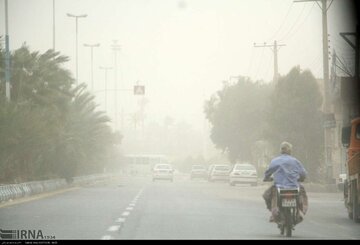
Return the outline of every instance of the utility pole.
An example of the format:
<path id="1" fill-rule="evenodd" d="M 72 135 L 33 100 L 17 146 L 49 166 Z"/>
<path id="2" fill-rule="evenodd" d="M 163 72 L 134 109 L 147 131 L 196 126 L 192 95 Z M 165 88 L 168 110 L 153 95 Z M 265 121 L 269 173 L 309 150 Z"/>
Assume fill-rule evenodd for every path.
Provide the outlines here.
<path id="1" fill-rule="evenodd" d="M 94 44 L 84 44 L 85 47 L 90 47 L 91 51 L 91 87 L 92 91 L 94 91 L 94 87 L 93 72 L 93 49 L 94 47 L 98 47 L 101 45 L 98 43 Z"/>
<path id="2" fill-rule="evenodd" d="M 99 68 L 105 71 L 105 112 L 107 109 L 107 71 L 112 69 L 112 67 L 106 67 L 100 66 Z"/>
<path id="3" fill-rule="evenodd" d="M 275 40 L 273 45 L 264 43 L 263 45 L 256 45 L 256 43 L 254 43 L 254 47 L 270 47 L 272 50 L 274 54 L 274 70 L 273 81 L 276 85 L 277 84 L 279 76 L 278 69 L 278 50 L 283 46 L 287 46 L 284 44 L 277 44 L 277 41 Z"/>
<path id="4" fill-rule="evenodd" d="M 325 115 L 330 115 L 331 111 L 329 96 L 329 52 L 328 41 L 327 18 L 327 12 L 334 0 L 332 0 L 328 6 L 328 0 L 296 0 L 293 2 L 316 2 L 316 3 L 322 11 L 322 31 L 323 53 L 323 69 L 324 91 L 324 111 Z M 324 128 L 325 155 L 325 159 L 327 180 L 330 182 L 332 178 L 333 173 L 332 154 L 331 142 L 332 134 L 330 126 Z M 321 5 L 318 3 L 321 2 Z"/>
<path id="5" fill-rule="evenodd" d="M 118 79 L 117 72 L 118 68 L 117 61 L 117 54 L 119 50 L 120 52 L 121 45 L 117 44 L 117 40 L 113 40 L 113 45 L 112 43 L 111 47 L 114 52 L 114 110 L 115 118 L 114 116 L 115 127 L 115 129 L 118 123 L 118 88 Z"/>
<path id="6" fill-rule="evenodd" d="M 10 94 L 10 54 L 9 43 L 8 24 L 8 0 L 5 0 L 5 83 L 6 89 L 5 87 L 6 93 L 6 97 L 9 102 L 11 97 Z"/>

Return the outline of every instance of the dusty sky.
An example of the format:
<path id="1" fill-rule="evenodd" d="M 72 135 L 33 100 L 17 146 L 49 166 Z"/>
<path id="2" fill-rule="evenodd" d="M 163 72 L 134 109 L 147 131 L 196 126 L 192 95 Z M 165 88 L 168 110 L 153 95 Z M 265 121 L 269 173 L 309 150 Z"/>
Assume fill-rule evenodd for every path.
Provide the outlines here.
<path id="1" fill-rule="evenodd" d="M 146 87 L 146 122 L 157 121 L 162 122 L 167 115 L 178 121 L 185 121 L 200 129 L 204 126 L 203 101 L 222 86 L 222 81 L 231 79 L 231 76 L 241 75 L 248 76 L 254 80 L 272 81 L 273 73 L 273 52 L 268 48 L 253 48 L 254 43 L 271 43 L 275 40 L 286 45 L 279 50 L 279 74 L 285 74 L 295 65 L 311 69 L 317 78 L 322 78 L 322 53 L 321 10 L 315 2 L 303 3 L 295 3 L 291 0 L 105 0 L 55 0 L 56 38 L 55 49 L 72 58 L 66 67 L 72 70 L 75 77 L 75 19 L 67 17 L 65 13 L 78 14 L 88 14 L 86 18 L 79 19 L 79 81 L 90 85 L 90 49 L 83 47 L 83 43 L 101 43 L 100 47 L 94 49 L 94 69 L 95 91 L 104 90 L 105 74 L 98 66 L 114 66 L 114 55 L 110 46 L 115 38 L 121 46 L 121 50 L 118 54 L 118 86 L 124 89 L 131 89 L 137 80 Z M 25 41 L 33 50 L 45 51 L 51 48 L 53 43 L 52 0 L 9 0 L 9 22 L 10 50 L 18 49 Z M 334 47 L 337 53 L 352 63 L 352 51 L 339 35 L 339 32 L 355 31 L 348 0 L 334 0 L 328 12 L 328 26 L 331 51 Z M 120 106 L 126 122 L 130 114 L 138 108 L 138 97 L 134 97 L 131 91 L 118 92 Z M 4 0 L 0 0 L 0 35 L 5 35 L 4 14 Z M 108 96 L 107 108 L 110 114 L 114 113 L 113 91 Z M 109 88 L 114 88 L 114 70 L 109 70 L 107 80 Z M 104 109 L 105 98 L 103 92 L 96 92 L 98 101 Z"/>

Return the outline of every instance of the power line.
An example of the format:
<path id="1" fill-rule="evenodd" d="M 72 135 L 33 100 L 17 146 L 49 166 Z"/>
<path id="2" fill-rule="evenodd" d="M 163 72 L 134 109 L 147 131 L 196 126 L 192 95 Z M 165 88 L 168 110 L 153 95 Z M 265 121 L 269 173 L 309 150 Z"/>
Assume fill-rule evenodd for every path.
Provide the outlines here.
<path id="1" fill-rule="evenodd" d="M 275 33 L 275 34 L 272 35 L 272 37 L 267 39 L 269 41 L 275 40 L 274 39 L 279 32 L 282 28 L 285 23 L 286 23 L 285 21 L 289 15 L 290 12 L 294 3 L 292 2 L 282 22 L 281 23 L 280 27 L 279 27 Z"/>
<path id="2" fill-rule="evenodd" d="M 262 58 L 264 53 L 264 49 L 263 48 L 260 56 L 260 62 L 258 67 L 257 67 L 254 79 L 256 80 L 257 79 L 260 67 L 262 66 L 263 60 Z"/>
<path id="3" fill-rule="evenodd" d="M 247 70 L 247 76 L 249 74 L 251 66 L 252 66 L 252 64 L 254 53 L 254 49 L 251 49 L 251 55 L 249 64 Z"/>
<path id="4" fill-rule="evenodd" d="M 293 24 L 290 28 L 288 32 L 287 32 L 285 36 L 287 36 L 292 30 L 300 19 L 300 18 L 302 15 L 305 9 L 305 5 L 304 5 L 300 13 L 297 18 Z M 282 39 L 281 37 L 279 40 L 283 40 L 284 39 L 284 35 Z"/>
<path id="5" fill-rule="evenodd" d="M 292 33 L 291 32 L 291 35 L 289 31 L 288 34 L 286 36 L 279 40 L 280 41 L 281 41 L 287 38 L 288 39 L 289 39 L 295 35 L 300 29 L 306 21 L 307 19 L 310 15 L 315 5 L 315 3 L 314 3 L 305 17 L 302 22 L 298 25 L 296 30 Z"/>

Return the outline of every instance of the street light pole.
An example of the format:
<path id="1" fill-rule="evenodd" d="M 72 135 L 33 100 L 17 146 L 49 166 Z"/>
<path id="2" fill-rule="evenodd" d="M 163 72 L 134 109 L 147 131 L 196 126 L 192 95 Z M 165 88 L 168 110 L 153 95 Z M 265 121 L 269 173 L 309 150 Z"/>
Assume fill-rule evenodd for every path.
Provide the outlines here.
<path id="1" fill-rule="evenodd" d="M 55 0 L 53 0 L 53 51 L 55 51 Z"/>
<path id="2" fill-rule="evenodd" d="M 113 45 L 112 43 L 111 47 L 114 52 L 114 104 L 115 118 L 114 116 L 115 127 L 117 126 L 118 122 L 118 98 L 117 94 L 118 82 L 117 69 L 118 71 L 117 58 L 117 52 L 120 51 L 121 45 L 117 44 L 117 40 L 113 40 Z M 120 85 L 119 87 L 121 87 Z"/>
<path id="3" fill-rule="evenodd" d="M 78 83 L 78 18 L 83 18 L 87 17 L 87 14 L 79 15 L 75 15 L 68 13 L 67 12 L 67 16 L 70 17 L 74 17 L 76 21 L 76 83 Z"/>
<path id="4" fill-rule="evenodd" d="M 99 68 L 105 71 L 105 112 L 107 109 L 107 71 L 112 69 L 112 67 L 106 67 L 100 66 Z"/>
<path id="5" fill-rule="evenodd" d="M 90 47 L 91 51 L 91 87 L 92 91 L 94 91 L 94 87 L 93 74 L 93 49 L 94 47 L 98 47 L 101 45 L 98 43 L 94 44 L 84 44 L 85 47 Z"/>
<path id="6" fill-rule="evenodd" d="M 5 83 L 6 89 L 5 87 L 6 97 L 9 102 L 10 100 L 10 56 L 9 43 L 8 24 L 8 2 L 9 1 L 5 0 Z"/>

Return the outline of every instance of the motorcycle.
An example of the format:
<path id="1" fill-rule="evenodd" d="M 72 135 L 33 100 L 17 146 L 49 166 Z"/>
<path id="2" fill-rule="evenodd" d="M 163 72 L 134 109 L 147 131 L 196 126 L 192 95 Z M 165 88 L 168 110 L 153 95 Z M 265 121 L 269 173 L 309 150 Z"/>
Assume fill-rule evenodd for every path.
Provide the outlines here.
<path id="1" fill-rule="evenodd" d="M 292 231 L 295 229 L 295 225 L 301 222 L 303 218 L 303 216 L 300 210 L 300 188 L 290 188 L 284 189 L 276 187 L 276 192 L 272 189 L 272 197 L 273 199 L 275 194 L 276 200 L 272 200 L 273 205 L 271 211 L 275 221 L 278 225 L 279 230 L 280 228 L 280 234 L 282 235 L 286 234 L 287 238 L 292 236 Z M 270 178 L 263 181 L 271 181 L 274 179 Z"/>

